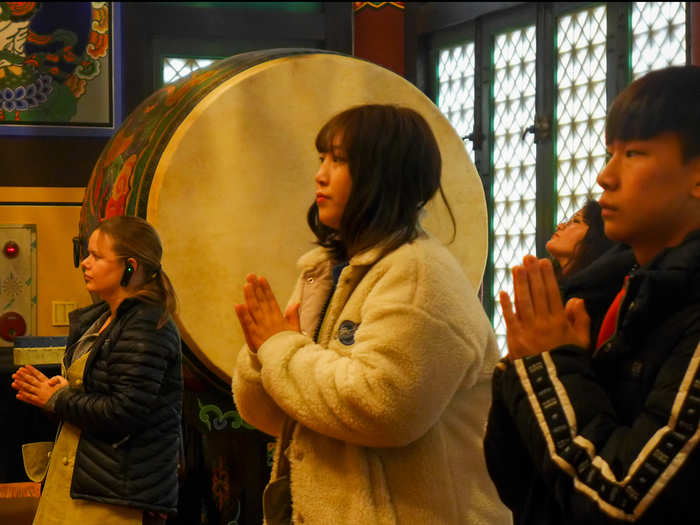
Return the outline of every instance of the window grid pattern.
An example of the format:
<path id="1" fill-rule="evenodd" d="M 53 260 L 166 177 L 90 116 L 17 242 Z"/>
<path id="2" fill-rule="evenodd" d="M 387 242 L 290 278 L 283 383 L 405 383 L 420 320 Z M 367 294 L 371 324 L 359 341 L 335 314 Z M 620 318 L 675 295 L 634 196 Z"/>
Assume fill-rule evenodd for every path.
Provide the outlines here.
<path id="1" fill-rule="evenodd" d="M 474 93 L 475 55 L 473 42 L 440 50 L 438 65 L 438 106 L 441 111 L 448 119 L 461 138 L 473 133 L 474 123 Z"/>
<path id="2" fill-rule="evenodd" d="M 632 45 L 631 56 L 631 69 L 633 79 L 637 79 L 650 71 L 659 69 L 672 65 L 686 65 L 686 2 L 633 2 L 631 18 Z"/>
<path id="3" fill-rule="evenodd" d="M 606 9 L 604 5 L 580 11 L 560 18 L 557 25 L 556 106 L 556 139 L 557 223 L 575 214 L 585 203 L 587 199 L 599 197 L 601 192 L 596 183 L 597 175 L 604 166 L 605 158 L 604 134 L 606 111 L 606 38 L 607 32 Z"/>
<path id="4" fill-rule="evenodd" d="M 203 58 L 186 58 L 164 57 L 163 61 L 162 76 L 164 84 L 173 83 L 189 75 L 194 71 L 207 66 L 214 62 L 217 59 Z"/>
<path id="5" fill-rule="evenodd" d="M 523 139 L 523 131 L 534 122 L 535 113 L 536 59 L 536 31 L 534 25 L 522 29 L 496 35 L 493 56 L 494 65 L 493 100 L 493 233 L 493 286 L 494 308 L 493 325 L 501 352 L 507 351 L 505 323 L 499 306 L 498 293 L 502 290 L 512 295 L 512 281 L 511 268 L 520 262 L 524 254 L 535 253 L 536 247 L 536 149 L 530 135 Z"/>

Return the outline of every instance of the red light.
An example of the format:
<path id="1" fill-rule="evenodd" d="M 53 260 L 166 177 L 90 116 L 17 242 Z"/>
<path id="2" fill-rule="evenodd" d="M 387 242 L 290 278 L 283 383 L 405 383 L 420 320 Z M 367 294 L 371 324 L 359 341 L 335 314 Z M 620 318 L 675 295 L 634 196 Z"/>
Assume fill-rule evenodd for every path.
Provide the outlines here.
<path id="1" fill-rule="evenodd" d="M 19 246 L 16 242 L 12 241 L 8 241 L 3 248 L 3 252 L 7 258 L 14 258 L 18 256 L 19 252 Z"/>

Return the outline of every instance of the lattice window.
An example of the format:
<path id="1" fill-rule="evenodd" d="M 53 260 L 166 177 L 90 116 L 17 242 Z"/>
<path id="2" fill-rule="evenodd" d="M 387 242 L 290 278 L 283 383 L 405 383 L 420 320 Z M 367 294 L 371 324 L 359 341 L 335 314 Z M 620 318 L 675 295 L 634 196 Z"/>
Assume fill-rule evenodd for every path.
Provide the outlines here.
<path id="1" fill-rule="evenodd" d="M 605 5 L 587 9 L 559 18 L 557 26 L 556 107 L 556 140 L 557 222 L 571 216 L 584 205 L 587 199 L 599 197 L 601 191 L 595 180 L 605 161 L 604 135 L 606 111 L 606 38 L 607 30 Z"/>
<path id="2" fill-rule="evenodd" d="M 672 65 L 686 65 L 686 2 L 633 2 L 631 23 L 632 39 L 632 52 L 631 61 L 632 75 L 635 80 L 650 71 L 663 68 Z"/>
<path id="3" fill-rule="evenodd" d="M 473 43 L 466 44 L 440 50 L 438 68 L 438 107 L 448 119 L 459 135 L 463 137 L 472 133 L 474 125 L 474 84 L 475 56 Z"/>
<path id="4" fill-rule="evenodd" d="M 492 292 L 495 305 L 493 323 L 501 352 L 506 352 L 505 327 L 497 295 L 500 289 L 512 294 L 512 266 L 520 263 L 524 254 L 535 253 L 536 209 L 536 148 L 530 137 L 522 138 L 523 130 L 534 122 L 535 110 L 535 91 L 536 31 L 534 25 L 522 29 L 496 35 L 493 55 L 494 67 L 493 100 L 493 162 L 494 174 L 493 193 L 494 275 Z"/>
<path id="5" fill-rule="evenodd" d="M 175 82 L 187 76 L 196 70 L 209 65 L 217 59 L 207 58 L 186 58 L 164 57 L 163 61 L 162 76 L 164 84 Z"/>

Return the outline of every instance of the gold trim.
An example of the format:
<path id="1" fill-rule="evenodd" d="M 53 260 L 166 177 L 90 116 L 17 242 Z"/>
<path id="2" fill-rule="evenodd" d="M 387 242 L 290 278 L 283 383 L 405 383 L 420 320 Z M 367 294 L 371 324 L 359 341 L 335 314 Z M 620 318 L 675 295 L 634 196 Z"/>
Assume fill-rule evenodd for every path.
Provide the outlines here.
<path id="1" fill-rule="evenodd" d="M 396 8 L 401 10 L 405 10 L 405 2 L 353 2 L 353 11 L 356 13 L 366 7 L 370 7 L 378 10 L 388 5 Z"/>

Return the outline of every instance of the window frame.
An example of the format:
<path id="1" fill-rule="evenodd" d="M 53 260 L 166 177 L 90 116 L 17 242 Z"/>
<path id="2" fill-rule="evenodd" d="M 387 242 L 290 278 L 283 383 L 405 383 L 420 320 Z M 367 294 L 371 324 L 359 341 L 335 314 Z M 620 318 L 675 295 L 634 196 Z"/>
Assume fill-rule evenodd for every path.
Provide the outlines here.
<path id="1" fill-rule="evenodd" d="M 537 45 L 535 110 L 536 120 L 549 123 L 549 132 L 536 142 L 536 255 L 543 258 L 547 255 L 545 244 L 555 230 L 557 209 L 556 127 L 555 114 L 556 96 L 555 75 L 557 58 L 555 44 L 558 18 L 591 7 L 606 5 L 607 30 L 606 41 L 606 100 L 608 109 L 616 96 L 631 80 L 631 24 L 632 2 L 537 2 L 518 5 L 501 11 L 493 12 L 453 26 L 435 30 L 418 38 L 417 65 L 418 76 L 417 83 L 431 100 L 437 103 L 438 86 L 437 67 L 441 48 L 475 42 L 475 69 L 474 132 L 478 140 L 466 145 L 483 183 L 487 201 L 489 242 L 487 262 L 483 282 L 483 306 L 492 321 L 497 304 L 492 293 L 494 274 L 493 138 L 492 123 L 494 109 L 491 101 L 494 72 L 492 62 L 495 34 L 536 24 Z M 686 63 L 691 64 L 691 5 L 685 1 L 686 25 Z"/>

